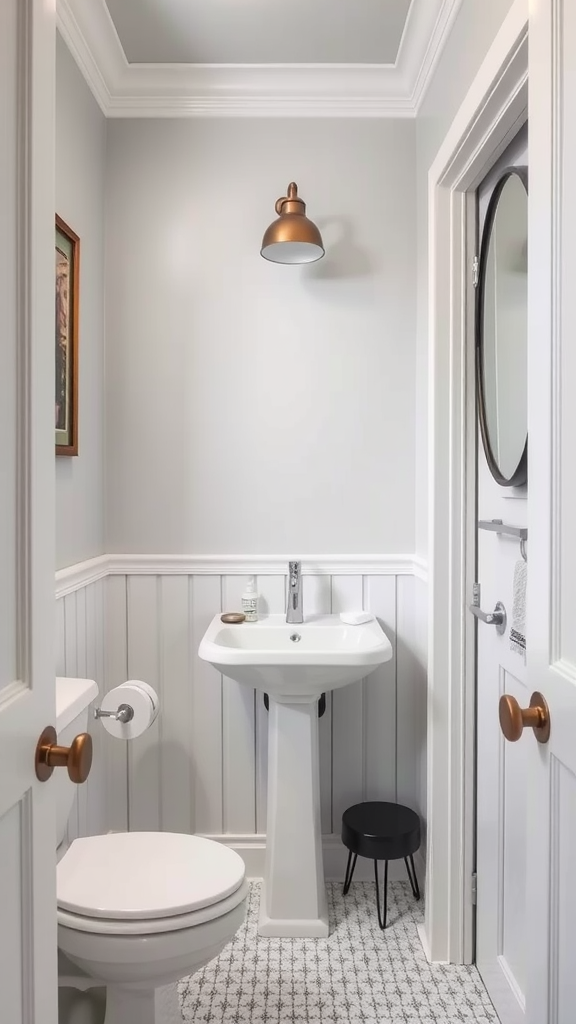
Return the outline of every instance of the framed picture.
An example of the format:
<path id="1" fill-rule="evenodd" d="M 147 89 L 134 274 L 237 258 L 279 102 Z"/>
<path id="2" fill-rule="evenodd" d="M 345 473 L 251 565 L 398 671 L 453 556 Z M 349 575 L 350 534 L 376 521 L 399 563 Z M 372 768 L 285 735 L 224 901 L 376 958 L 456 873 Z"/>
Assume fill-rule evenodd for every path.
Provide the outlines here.
<path id="1" fill-rule="evenodd" d="M 55 246 L 55 443 L 57 456 L 76 456 L 78 452 L 78 339 L 80 239 L 60 217 L 56 215 Z"/>

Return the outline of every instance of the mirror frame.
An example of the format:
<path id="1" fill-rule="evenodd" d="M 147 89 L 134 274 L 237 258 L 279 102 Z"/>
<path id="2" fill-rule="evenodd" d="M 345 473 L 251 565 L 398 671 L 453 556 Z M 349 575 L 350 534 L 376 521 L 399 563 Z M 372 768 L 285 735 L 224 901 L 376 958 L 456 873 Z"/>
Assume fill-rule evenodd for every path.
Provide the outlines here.
<path id="1" fill-rule="evenodd" d="M 507 181 L 513 176 L 517 176 L 521 181 L 528 196 L 528 169 L 524 166 L 509 166 L 501 174 L 494 188 L 488 204 L 481 240 L 475 316 L 476 380 L 478 415 L 482 440 L 488 466 L 493 477 L 499 485 L 506 487 L 524 485 L 527 481 L 527 458 L 528 434 L 517 466 L 510 478 L 503 477 L 491 446 L 486 415 L 485 392 L 482 358 L 483 351 L 484 303 L 486 268 L 490 240 L 500 198 Z"/>

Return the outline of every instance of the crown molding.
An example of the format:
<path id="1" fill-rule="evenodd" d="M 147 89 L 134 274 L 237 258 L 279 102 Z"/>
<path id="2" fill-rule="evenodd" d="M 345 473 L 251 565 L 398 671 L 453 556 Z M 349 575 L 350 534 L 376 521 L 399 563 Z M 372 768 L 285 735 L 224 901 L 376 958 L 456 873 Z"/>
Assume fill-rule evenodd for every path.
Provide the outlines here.
<path id="1" fill-rule="evenodd" d="M 58 29 L 104 114 L 116 118 L 155 117 L 415 117 L 462 0 L 412 0 L 395 64 L 269 64 L 265 65 L 229 64 L 145 64 L 128 62 L 104 0 L 56 0 Z"/>
<path id="2" fill-rule="evenodd" d="M 59 570 L 55 577 L 57 600 L 109 576 L 224 575 L 286 575 L 289 560 L 295 557 L 293 553 L 284 555 L 210 555 L 204 556 L 177 554 L 173 555 L 115 554 L 102 555 Z M 313 554 L 301 556 L 303 575 L 415 576 L 422 580 L 427 581 L 427 566 L 425 560 L 414 554 L 368 555 L 334 555 Z"/>
<path id="3" fill-rule="evenodd" d="M 410 95 L 414 113 L 418 112 L 463 0 L 444 0 L 440 3 L 417 3 L 413 0 L 408 15 L 400 45 L 396 64 L 401 70 L 408 86 L 411 90 Z"/>
<path id="4" fill-rule="evenodd" d="M 115 86 L 128 66 L 125 55 L 107 7 L 105 0 L 56 0 L 56 20 L 58 29 L 93 94 L 104 114 L 108 116 Z"/>
<path id="5" fill-rule="evenodd" d="M 122 88 L 112 95 L 108 110 L 108 117 L 294 116 L 299 117 L 352 116 L 410 116 L 412 112 L 410 101 L 402 95 L 394 66 L 348 65 L 140 65 L 133 64 L 124 75 Z"/>

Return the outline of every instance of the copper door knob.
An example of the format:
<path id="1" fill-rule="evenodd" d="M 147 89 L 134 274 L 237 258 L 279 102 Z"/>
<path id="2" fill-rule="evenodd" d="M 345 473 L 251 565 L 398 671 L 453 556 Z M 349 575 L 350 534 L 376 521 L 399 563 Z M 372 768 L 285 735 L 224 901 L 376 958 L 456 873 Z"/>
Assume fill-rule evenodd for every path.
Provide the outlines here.
<path id="1" fill-rule="evenodd" d="M 542 694 L 536 691 L 532 695 L 529 708 L 524 709 L 520 707 L 517 701 L 513 696 L 506 694 L 502 695 L 499 702 L 499 719 L 502 732 L 508 741 L 515 742 L 521 737 L 525 727 L 531 727 L 538 742 L 546 744 L 550 735 L 550 718 L 548 705 Z"/>
<path id="2" fill-rule="evenodd" d="M 92 738 L 88 733 L 82 733 L 76 736 L 69 747 L 60 746 L 56 744 L 57 735 L 55 729 L 50 726 L 43 730 L 36 748 L 35 763 L 36 774 L 38 779 L 43 782 L 50 778 L 55 767 L 66 767 L 71 781 L 76 784 L 80 784 L 86 781 L 91 768 L 93 751 Z"/>

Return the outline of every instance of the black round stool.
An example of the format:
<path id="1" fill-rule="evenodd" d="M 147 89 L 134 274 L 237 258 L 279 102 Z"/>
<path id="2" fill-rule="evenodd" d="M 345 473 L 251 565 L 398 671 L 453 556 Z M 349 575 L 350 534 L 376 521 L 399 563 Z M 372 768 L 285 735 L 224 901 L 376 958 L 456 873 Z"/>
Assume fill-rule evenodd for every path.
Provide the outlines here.
<path id="1" fill-rule="evenodd" d="M 396 803 L 373 801 L 353 805 L 344 812 L 342 819 L 342 841 L 349 851 L 343 894 L 348 894 L 358 855 L 373 859 L 374 864 L 378 918 L 380 928 L 385 930 L 387 913 L 388 860 L 404 858 L 412 891 L 416 900 L 421 899 L 414 864 L 413 855 L 420 847 L 420 824 L 418 815 L 408 807 Z M 383 909 L 381 912 L 378 873 L 378 860 L 385 860 Z"/>

